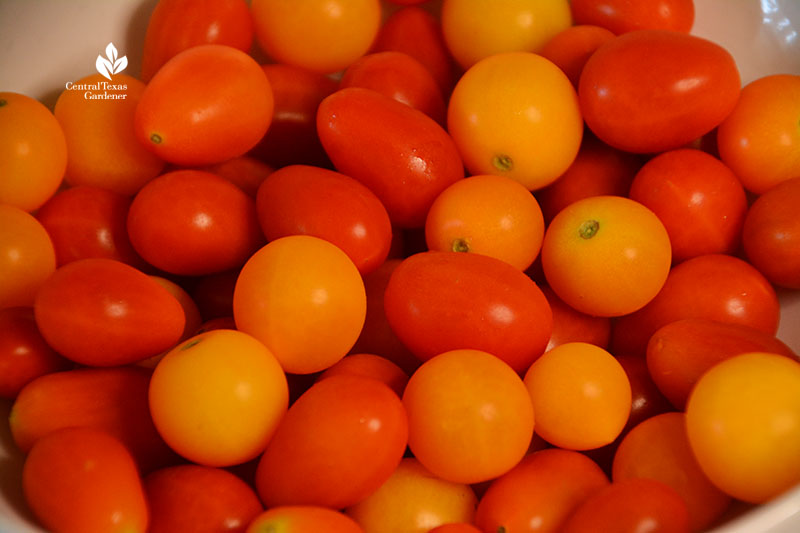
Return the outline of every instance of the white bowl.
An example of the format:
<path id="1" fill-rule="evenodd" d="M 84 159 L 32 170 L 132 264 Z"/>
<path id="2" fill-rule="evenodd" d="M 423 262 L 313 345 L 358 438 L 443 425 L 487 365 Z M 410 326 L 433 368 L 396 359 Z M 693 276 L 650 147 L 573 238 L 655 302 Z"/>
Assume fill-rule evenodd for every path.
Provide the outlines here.
<path id="1" fill-rule="evenodd" d="M 52 106 L 67 82 L 76 80 L 95 72 L 95 61 L 111 41 L 128 60 L 126 73 L 137 76 L 140 68 L 142 42 L 148 18 L 157 0 L 86 0 L 64 1 L 42 0 L 0 0 L 0 50 L 4 51 L 0 65 L 0 90 L 24 93 Z M 693 33 L 710 39 L 726 47 L 735 56 L 744 84 L 767 74 L 782 73 L 800 74 L 800 0 L 695 0 L 696 20 Z M 7 423 L 0 424 L 0 533 L 41 533 L 23 502 L 20 485 L 22 457 L 13 444 Z M 800 531 L 800 485 L 769 503 L 750 510 L 715 529 L 713 533 L 794 533 Z M 781 291 L 782 317 L 778 336 L 800 354 L 800 291 Z M 0 404 L 0 417 L 6 420 L 11 403 L 3 400 Z"/>

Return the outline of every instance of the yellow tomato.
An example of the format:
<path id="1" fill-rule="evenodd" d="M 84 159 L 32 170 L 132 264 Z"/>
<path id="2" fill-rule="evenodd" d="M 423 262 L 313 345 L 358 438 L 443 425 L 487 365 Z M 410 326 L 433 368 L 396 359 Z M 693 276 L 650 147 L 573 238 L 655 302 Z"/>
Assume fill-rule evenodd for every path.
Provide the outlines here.
<path id="1" fill-rule="evenodd" d="M 452 93 L 448 109 L 448 129 L 470 174 L 487 174 L 502 175 L 516 180 L 530 190 L 536 190 L 550 184 L 566 171 L 576 157 L 582 138 L 584 126 L 575 89 L 563 71 L 550 61 L 534 53 L 512 52 L 490 56 L 473 65 L 460 79 Z"/>
<path id="2" fill-rule="evenodd" d="M 39 287 L 56 270 L 56 260 L 54 246 L 44 226 L 32 215 L 18 207 L 0 204 L 0 308 L 20 306 L 32 306 Z"/>
<path id="3" fill-rule="evenodd" d="M 572 22 L 569 0 L 444 0 L 441 13 L 442 29 L 446 44 L 458 63 L 465 69 L 482 59 L 496 53 L 519 51 L 530 52 L 538 52 L 550 39 L 561 31 L 571 26 Z"/>

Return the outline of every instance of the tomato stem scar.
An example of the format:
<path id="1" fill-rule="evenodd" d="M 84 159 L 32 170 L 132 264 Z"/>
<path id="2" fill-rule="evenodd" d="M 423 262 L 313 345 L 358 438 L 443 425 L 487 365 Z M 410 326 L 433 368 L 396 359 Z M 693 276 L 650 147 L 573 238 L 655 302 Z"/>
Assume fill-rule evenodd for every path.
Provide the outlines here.
<path id="1" fill-rule="evenodd" d="M 463 238 L 457 238 L 452 241 L 451 250 L 455 252 L 469 252 L 470 250 L 469 244 L 467 240 Z"/>
<path id="2" fill-rule="evenodd" d="M 7 100 L 3 99 L 0 99 L 0 107 L 7 105 Z"/>
<path id="3" fill-rule="evenodd" d="M 492 160 L 493 166 L 499 170 L 504 171 L 509 171 L 513 169 L 513 161 L 511 157 L 502 153 L 501 155 L 495 155 Z"/>
<path id="4" fill-rule="evenodd" d="M 596 234 L 599 229 L 599 222 L 595 220 L 587 220 L 581 224 L 581 225 L 578 229 L 578 233 L 581 238 L 586 239 L 590 239 Z"/>
<path id="5" fill-rule="evenodd" d="M 181 351 L 189 349 L 198 344 L 203 340 L 199 338 L 195 338 L 184 344 L 180 349 Z"/>
<path id="6" fill-rule="evenodd" d="M 150 136 L 150 140 L 154 143 L 157 144 L 161 144 L 162 140 L 161 136 L 156 133 L 154 133 Z"/>

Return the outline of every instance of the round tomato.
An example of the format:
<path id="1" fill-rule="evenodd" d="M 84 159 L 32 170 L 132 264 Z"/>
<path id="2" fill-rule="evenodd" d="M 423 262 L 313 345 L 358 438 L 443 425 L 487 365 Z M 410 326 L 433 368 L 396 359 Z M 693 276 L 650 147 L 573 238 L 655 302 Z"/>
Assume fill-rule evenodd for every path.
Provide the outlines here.
<path id="1" fill-rule="evenodd" d="M 255 146 L 266 132 L 272 120 L 274 99 L 270 84 L 260 65 L 248 54 L 230 46 L 215 44 L 193 46 L 177 54 L 164 65 L 147 85 L 139 100 L 134 117 L 134 128 L 137 139 L 162 159 L 180 165 L 207 165 L 242 155 Z"/>
<path id="2" fill-rule="evenodd" d="M 459 80 L 452 93 L 448 108 L 448 130 L 456 144 L 468 171 L 473 175 L 486 174 L 504 175 L 516 180 L 530 190 L 539 189 L 551 183 L 567 170 L 577 155 L 583 133 L 583 122 L 575 90 L 563 71 L 550 61 L 536 54 L 524 52 L 510 52 L 490 56 L 473 65 Z"/>
<path id="3" fill-rule="evenodd" d="M 653 29 L 670 30 L 687 33 L 693 28 L 695 13 L 693 0 L 651 0 L 644 2 L 632 2 L 628 0 L 571 0 L 571 11 L 577 24 L 592 24 L 604 27 L 617 34 L 644 29 Z"/>
<path id="4" fill-rule="evenodd" d="M 671 263 L 671 247 L 666 229 L 654 213 L 636 201 L 617 196 L 594 196 L 574 202 L 559 212 L 551 222 L 546 231 L 541 254 L 543 271 L 550 287 L 567 304 L 584 313 L 597 316 L 621 316 L 641 308 L 656 296 L 667 278 Z"/>
<path id="5" fill-rule="evenodd" d="M 666 30 L 637 30 L 618 36 L 601 46 L 585 63 L 578 90 L 582 112 L 587 125 L 603 141 L 622 150 L 640 153 L 659 152 L 678 148 L 704 135 L 717 127 L 733 109 L 739 96 L 741 83 L 736 63 L 729 52 L 714 42 L 685 33 Z"/>
<path id="6" fill-rule="evenodd" d="M 247 529 L 247 533 L 265 533 L 273 531 L 280 531 L 284 533 L 317 533 L 321 531 L 328 533 L 364 533 L 355 521 L 338 511 L 326 507 L 307 505 L 288 505 L 273 507 L 261 513 L 251 522 Z"/>
<path id="7" fill-rule="evenodd" d="M 235 286 L 233 298 L 233 312 L 237 328 L 261 340 L 274 353 L 287 373 L 308 374 L 326 369 L 346 355 L 357 339 L 364 323 L 366 311 L 366 294 L 362 279 L 355 265 L 340 248 L 320 238 L 304 235 L 293 235 L 272 241 L 252 256 L 242 269 Z"/>
<path id="8" fill-rule="evenodd" d="M 56 256 L 53 243 L 45 228 L 34 216 L 15 206 L 0 204 L 0 278 L 3 282 L 0 286 L 0 308 L 23 306 L 32 306 L 36 295 L 42 285 L 56 270 Z"/>
<path id="9" fill-rule="evenodd" d="M 263 344 L 247 334 L 234 330 L 213 330 L 194 336 L 170 351 L 158 363 L 153 373 L 149 389 L 149 405 L 156 428 L 170 447 L 182 456 L 196 463 L 209 466 L 228 466 L 243 463 L 257 457 L 267 446 L 288 406 L 288 387 L 285 375 L 277 360 Z"/>
<path id="10" fill-rule="evenodd" d="M 725 492 L 738 499 L 754 503 L 764 503 L 800 482 L 800 365 L 796 359 L 776 354 L 752 352 L 738 355 L 717 364 L 701 376 L 690 395 L 686 407 L 686 423 L 689 442 L 701 468 L 713 483 Z"/>

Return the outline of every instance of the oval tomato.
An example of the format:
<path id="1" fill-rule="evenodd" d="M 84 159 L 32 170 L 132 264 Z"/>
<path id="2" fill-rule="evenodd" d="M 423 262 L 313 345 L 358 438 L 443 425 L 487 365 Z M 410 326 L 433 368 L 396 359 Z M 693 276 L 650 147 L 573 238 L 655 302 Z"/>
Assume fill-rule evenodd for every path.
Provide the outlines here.
<path id="1" fill-rule="evenodd" d="M 113 366 L 139 361 L 170 348 L 181 338 L 185 324 L 184 311 L 177 299 L 154 280 L 135 268 L 117 261 L 101 258 L 90 258 L 72 262 L 59 268 L 39 289 L 34 305 L 36 322 L 43 336 L 56 351 L 73 361 L 92 366 Z"/>
<path id="2" fill-rule="evenodd" d="M 360 86 L 341 89 L 323 100 L 318 110 L 317 127 L 321 142 L 337 170 L 360 181 L 374 192 L 386 207 L 393 224 L 402 227 L 423 227 L 427 213 L 436 196 L 449 185 L 464 177 L 464 170 L 456 145 L 444 129 L 427 115 L 387 96 Z"/>
<path id="3" fill-rule="evenodd" d="M 385 291 L 384 305 L 388 322 L 401 341 L 419 358 L 424 361 L 444 352 L 457 349 L 472 349 L 485 351 L 500 358 L 518 372 L 524 372 L 543 352 L 552 331 L 552 312 L 543 293 L 533 281 L 518 269 L 498 259 L 477 254 L 429 251 L 417 254 L 406 259 L 394 270 Z"/>
<path id="4" fill-rule="evenodd" d="M 586 63 L 579 84 L 579 95 L 582 112 L 587 125 L 601 140 L 619 149 L 640 153 L 659 152 L 678 148 L 704 135 L 719 125 L 733 109 L 739 96 L 741 81 L 735 61 L 729 52 L 716 43 L 686 33 L 664 30 L 637 30 L 618 36 L 601 46 Z"/>
<path id="5" fill-rule="evenodd" d="M 248 54 L 230 46 L 207 44 L 193 47 L 177 54 L 165 64 L 147 85 L 136 108 L 134 126 L 137 139 L 164 160 L 181 165 L 207 165 L 242 155 L 255 146 L 266 132 L 272 120 L 274 100 L 270 84 L 260 65 Z"/>
<path id="6" fill-rule="evenodd" d="M 643 2 L 632 2 L 628 0 L 571 0 L 571 10 L 576 24 L 592 24 L 607 28 L 615 34 L 619 34 L 635 30 L 650 29 L 672 30 L 687 33 L 691 30 L 694 23 L 695 11 L 693 0 L 651 0 Z"/>

